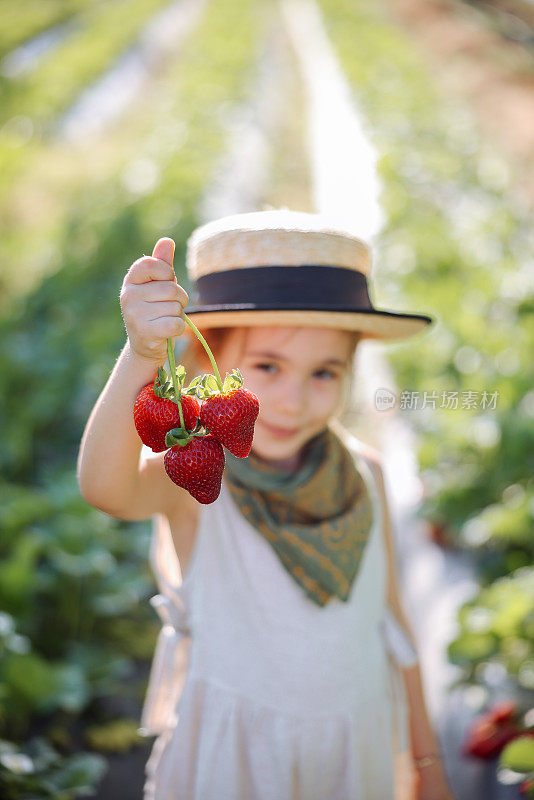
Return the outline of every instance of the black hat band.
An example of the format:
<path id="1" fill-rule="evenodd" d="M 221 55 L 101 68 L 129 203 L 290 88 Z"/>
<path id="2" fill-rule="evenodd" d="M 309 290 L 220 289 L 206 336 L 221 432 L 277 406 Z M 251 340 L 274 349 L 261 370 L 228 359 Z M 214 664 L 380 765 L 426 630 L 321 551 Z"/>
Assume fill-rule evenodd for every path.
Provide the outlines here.
<path id="1" fill-rule="evenodd" d="M 271 265 L 267 266 L 238 268 L 209 273 L 198 278 L 194 286 L 194 306 L 238 306 L 246 308 L 267 307 L 274 309 L 310 309 L 344 311 L 372 311 L 373 307 L 369 297 L 366 276 L 357 270 L 342 267 L 306 264 L 297 266 Z"/>

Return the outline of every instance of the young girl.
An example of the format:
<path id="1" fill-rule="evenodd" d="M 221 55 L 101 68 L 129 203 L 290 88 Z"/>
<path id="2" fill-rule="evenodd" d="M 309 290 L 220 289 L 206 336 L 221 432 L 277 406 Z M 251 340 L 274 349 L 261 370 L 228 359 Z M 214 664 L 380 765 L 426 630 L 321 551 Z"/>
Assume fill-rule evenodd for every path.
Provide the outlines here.
<path id="1" fill-rule="evenodd" d="M 369 251 L 365 243 L 346 231 L 333 229 L 321 216 L 283 209 L 233 215 L 197 228 L 188 242 L 187 267 L 196 296 L 193 306 L 173 271 L 174 242 L 160 238 L 151 256 L 138 259 L 125 274 L 120 300 L 128 340 L 89 418 L 79 451 L 78 478 L 82 494 L 91 505 L 121 519 L 155 518 L 151 560 L 161 593 L 151 599 L 164 623 L 158 641 L 141 721 L 143 734 L 158 734 L 146 770 L 144 800 L 451 800 L 435 738 L 427 713 L 417 655 L 399 596 L 392 529 L 379 453 L 348 434 L 336 420 L 349 388 L 355 347 L 362 338 L 397 339 L 415 334 L 433 321 L 430 317 L 375 309 L 368 295 Z M 165 362 L 167 336 L 189 345 L 176 358 L 188 368 L 188 378 L 212 370 L 202 348 L 185 327 L 184 308 L 210 344 L 222 375 L 237 366 L 261 405 L 250 456 L 240 460 L 228 452 L 220 495 L 212 504 L 202 505 L 168 479 L 161 454 L 143 450 L 132 419 L 135 396 Z"/>

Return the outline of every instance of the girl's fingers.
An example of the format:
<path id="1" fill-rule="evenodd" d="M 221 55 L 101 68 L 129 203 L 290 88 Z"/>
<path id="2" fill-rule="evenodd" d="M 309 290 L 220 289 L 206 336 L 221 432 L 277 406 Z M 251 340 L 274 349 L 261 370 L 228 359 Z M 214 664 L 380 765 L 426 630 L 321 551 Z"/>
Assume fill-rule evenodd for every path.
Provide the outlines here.
<path id="1" fill-rule="evenodd" d="M 168 237 L 161 237 L 156 243 L 153 250 L 153 257 L 167 263 L 171 266 L 173 266 L 173 262 L 175 246 L 174 240 Z"/>
<path id="2" fill-rule="evenodd" d="M 177 284 L 171 281 L 154 281 L 142 286 L 142 297 L 146 302 L 173 301 L 179 303 L 183 308 L 189 303 L 189 297 L 183 288 Z"/>
<path id="3" fill-rule="evenodd" d="M 148 321 L 154 321 L 163 317 L 181 317 L 183 320 L 183 310 L 180 304 L 176 302 L 169 302 L 161 301 L 156 303 L 150 304 Z"/>
<path id="4" fill-rule="evenodd" d="M 173 269 L 171 265 L 164 261 L 150 256 L 143 256 L 132 264 L 127 274 L 127 281 L 134 284 L 142 284 L 151 281 L 176 281 L 176 277 Z"/>
<path id="5" fill-rule="evenodd" d="M 149 256 L 144 256 L 132 264 L 127 274 L 124 282 L 125 286 L 129 284 L 143 287 L 143 300 L 148 294 L 152 300 L 164 299 L 176 299 L 184 308 L 189 302 L 189 297 L 186 291 L 177 282 L 172 266 L 165 261 Z"/>
<path id="6" fill-rule="evenodd" d="M 185 329 L 185 322 L 181 317 L 169 316 L 161 317 L 148 323 L 148 328 L 152 335 L 162 338 L 177 337 L 183 333 Z"/>

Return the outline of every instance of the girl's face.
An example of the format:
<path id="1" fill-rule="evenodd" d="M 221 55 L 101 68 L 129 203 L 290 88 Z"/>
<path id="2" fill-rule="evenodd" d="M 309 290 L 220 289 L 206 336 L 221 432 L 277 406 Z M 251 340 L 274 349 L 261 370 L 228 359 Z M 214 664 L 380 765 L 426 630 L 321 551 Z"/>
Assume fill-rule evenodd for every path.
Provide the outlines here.
<path id="1" fill-rule="evenodd" d="M 234 367 L 239 367 L 243 375 L 245 387 L 257 395 L 261 407 L 256 424 L 252 450 L 259 457 L 283 469 L 294 469 L 298 467 L 303 446 L 312 438 L 326 428 L 328 422 L 339 410 L 343 400 L 345 386 L 352 367 L 352 337 L 348 332 L 321 328 L 271 327 L 257 327 L 245 329 L 235 329 L 229 333 L 217 355 L 217 360 L 222 376 Z"/>

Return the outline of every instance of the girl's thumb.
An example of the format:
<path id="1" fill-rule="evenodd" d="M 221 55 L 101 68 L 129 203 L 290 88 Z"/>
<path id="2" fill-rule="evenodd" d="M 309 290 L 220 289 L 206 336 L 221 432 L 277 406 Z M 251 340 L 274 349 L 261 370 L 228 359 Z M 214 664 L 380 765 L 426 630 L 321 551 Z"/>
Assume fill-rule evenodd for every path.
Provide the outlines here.
<path id="1" fill-rule="evenodd" d="M 173 260 L 175 247 L 175 243 L 170 237 L 163 237 L 158 240 L 155 245 L 153 251 L 152 256 L 167 263 L 171 266 L 173 266 Z"/>

